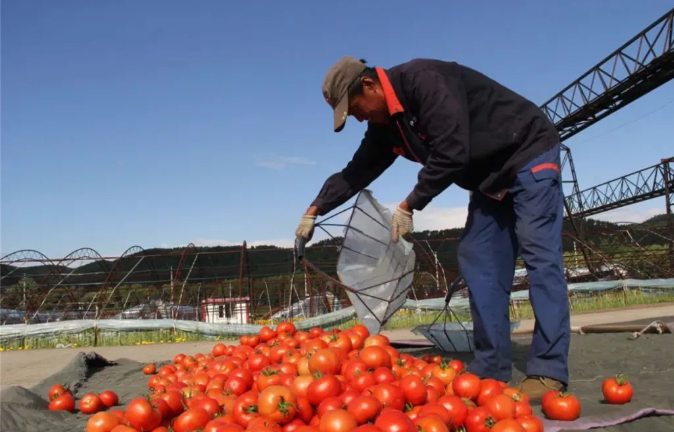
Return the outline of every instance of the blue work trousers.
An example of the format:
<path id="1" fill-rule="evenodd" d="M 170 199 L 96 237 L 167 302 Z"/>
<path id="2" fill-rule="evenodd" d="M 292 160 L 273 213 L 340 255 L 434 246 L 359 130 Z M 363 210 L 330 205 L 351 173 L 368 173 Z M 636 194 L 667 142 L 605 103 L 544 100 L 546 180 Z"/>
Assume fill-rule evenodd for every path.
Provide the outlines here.
<path id="1" fill-rule="evenodd" d="M 479 192 L 473 193 L 470 201 L 467 222 L 458 250 L 460 270 L 468 286 L 471 312 L 474 326 L 475 358 L 467 369 L 482 377 L 508 382 L 512 379 L 512 365 L 509 304 L 517 254 L 523 258 L 530 282 L 529 295 L 536 321 L 528 358 L 526 374 L 530 376 L 543 376 L 568 384 L 568 355 L 570 340 L 570 317 L 567 286 L 565 281 L 562 246 L 563 196 L 560 168 L 560 145 L 557 146 L 535 158 L 519 172 L 513 185 L 500 201 Z"/>

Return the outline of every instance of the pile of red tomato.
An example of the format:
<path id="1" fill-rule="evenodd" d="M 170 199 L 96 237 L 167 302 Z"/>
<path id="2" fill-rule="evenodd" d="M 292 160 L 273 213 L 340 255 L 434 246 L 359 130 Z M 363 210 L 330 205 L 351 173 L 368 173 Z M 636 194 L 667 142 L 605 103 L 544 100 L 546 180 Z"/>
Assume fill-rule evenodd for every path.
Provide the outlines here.
<path id="1" fill-rule="evenodd" d="M 239 346 L 216 344 L 209 354 L 176 355 L 171 363 L 156 369 L 154 364 L 145 366 L 144 373 L 151 376 L 148 382 L 149 396 L 132 399 L 123 410 L 99 411 L 89 418 L 86 432 L 377 432 L 543 432 L 543 422 L 533 415 L 528 396 L 502 382 L 481 378 L 465 371 L 463 363 L 457 360 L 446 362 L 440 357 L 425 356 L 420 359 L 393 349 L 385 335 L 370 335 L 366 327 L 358 325 L 343 331 L 314 328 L 308 331 L 297 331 L 293 323 L 283 322 L 274 329 L 265 326 L 257 335 L 241 337 Z M 548 417 L 572 421 L 580 415 L 580 404 L 573 395 L 551 392 L 544 397 L 543 408 Z M 62 393 L 56 400 L 69 396 Z"/>

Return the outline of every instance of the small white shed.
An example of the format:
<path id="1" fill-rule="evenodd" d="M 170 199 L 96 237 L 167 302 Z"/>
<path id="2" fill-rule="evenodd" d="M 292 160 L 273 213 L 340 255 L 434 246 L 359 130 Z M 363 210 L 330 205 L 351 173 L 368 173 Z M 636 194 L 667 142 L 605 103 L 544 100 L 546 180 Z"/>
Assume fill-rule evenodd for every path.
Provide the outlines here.
<path id="1" fill-rule="evenodd" d="M 249 320 L 249 307 L 250 301 L 249 297 L 238 297 L 234 298 L 210 298 L 201 301 L 201 314 L 203 322 L 212 323 L 237 324 L 247 324 Z"/>

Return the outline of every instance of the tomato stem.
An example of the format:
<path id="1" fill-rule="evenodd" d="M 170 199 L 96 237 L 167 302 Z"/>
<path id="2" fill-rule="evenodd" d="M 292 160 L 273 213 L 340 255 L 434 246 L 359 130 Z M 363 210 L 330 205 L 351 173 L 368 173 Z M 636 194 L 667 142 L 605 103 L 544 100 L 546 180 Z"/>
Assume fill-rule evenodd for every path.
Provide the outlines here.
<path id="1" fill-rule="evenodd" d="M 243 410 L 249 414 L 256 414 L 258 411 L 258 409 L 257 405 L 251 405 Z"/>
<path id="2" fill-rule="evenodd" d="M 623 374 L 624 373 L 620 373 L 616 375 L 615 374 L 615 379 L 618 385 L 621 386 L 625 385 L 629 382 L 628 381 L 627 375 Z"/>

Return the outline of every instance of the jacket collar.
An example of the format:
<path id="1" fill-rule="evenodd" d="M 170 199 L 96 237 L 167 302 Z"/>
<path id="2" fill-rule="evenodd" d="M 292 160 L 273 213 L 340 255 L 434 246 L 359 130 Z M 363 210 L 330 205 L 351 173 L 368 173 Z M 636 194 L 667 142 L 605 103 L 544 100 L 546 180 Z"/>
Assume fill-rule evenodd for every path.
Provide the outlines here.
<path id="1" fill-rule="evenodd" d="M 375 70 L 379 79 L 386 100 L 389 113 L 392 116 L 399 113 L 403 113 L 404 109 L 395 91 L 387 73 L 384 69 L 379 67 L 375 67 Z"/>

